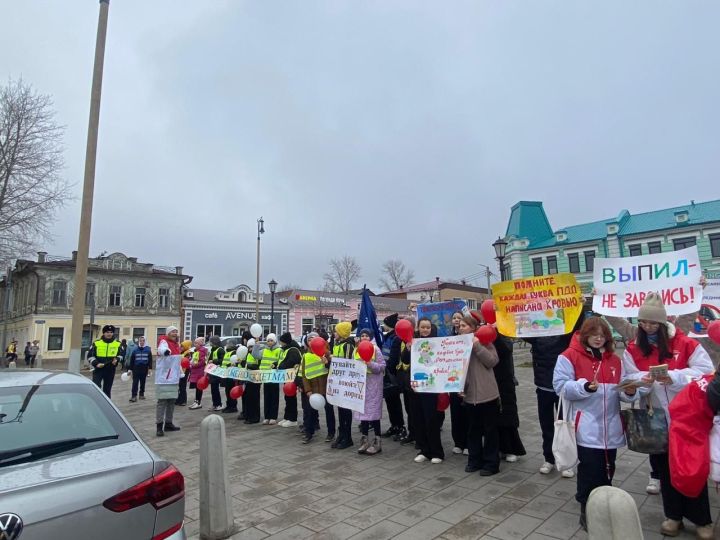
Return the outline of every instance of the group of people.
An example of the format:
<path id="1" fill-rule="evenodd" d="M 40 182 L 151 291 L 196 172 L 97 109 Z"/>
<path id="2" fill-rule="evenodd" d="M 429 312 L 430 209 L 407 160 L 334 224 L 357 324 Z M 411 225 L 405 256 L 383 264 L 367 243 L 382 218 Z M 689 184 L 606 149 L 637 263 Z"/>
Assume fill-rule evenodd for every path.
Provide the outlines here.
<path id="1" fill-rule="evenodd" d="M 34 368 L 39 352 L 39 340 L 35 340 L 31 342 L 27 341 L 24 350 L 24 357 L 25 367 L 30 368 Z M 14 363 L 17 364 L 18 358 L 17 349 L 18 351 L 18 344 L 17 340 L 13 338 L 5 349 L 5 356 L 4 358 L 6 366 L 10 366 Z"/>

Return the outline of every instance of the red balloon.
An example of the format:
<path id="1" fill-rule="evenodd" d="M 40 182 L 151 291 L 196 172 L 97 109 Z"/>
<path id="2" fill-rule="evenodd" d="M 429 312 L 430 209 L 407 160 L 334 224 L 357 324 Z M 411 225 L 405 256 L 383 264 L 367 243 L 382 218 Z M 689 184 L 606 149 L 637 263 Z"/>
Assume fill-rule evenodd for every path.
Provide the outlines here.
<path id="1" fill-rule="evenodd" d="M 484 319 L 487 324 L 494 324 L 496 321 L 495 305 L 493 299 L 489 299 L 484 301 L 481 305 L 481 313 Z"/>
<path id="2" fill-rule="evenodd" d="M 323 356 L 327 349 L 327 344 L 326 340 L 319 336 L 314 338 L 310 342 L 310 348 L 313 353 L 318 356 Z"/>
<path id="3" fill-rule="evenodd" d="M 708 336 L 714 343 L 720 344 L 720 320 L 716 320 L 711 322 L 708 326 Z"/>
<path id="4" fill-rule="evenodd" d="M 485 345 L 494 342 L 497 337 L 497 333 L 494 327 L 488 325 L 484 325 L 479 328 L 475 333 L 475 335 L 482 344 Z"/>
<path id="5" fill-rule="evenodd" d="M 368 362 L 372 359 L 375 351 L 374 345 L 369 341 L 362 341 L 357 345 L 358 354 L 363 361 Z"/>
<path id="6" fill-rule="evenodd" d="M 244 386 L 240 385 L 236 385 L 230 390 L 229 394 L 230 398 L 236 400 L 240 398 L 241 398 L 244 393 Z"/>
<path id="7" fill-rule="evenodd" d="M 209 379 L 207 376 L 203 376 L 197 381 L 196 385 L 198 389 L 203 390 L 207 389 L 209 385 Z"/>
<path id="8" fill-rule="evenodd" d="M 409 320 L 401 319 L 396 323 L 395 330 L 396 335 L 404 342 L 408 344 L 412 342 L 414 335 L 414 329 L 412 324 Z"/>
<path id="9" fill-rule="evenodd" d="M 190 361 L 187 357 L 183 357 L 180 363 L 181 367 L 183 370 L 187 370 L 190 366 Z"/>
<path id="10" fill-rule="evenodd" d="M 446 410 L 450 404 L 450 399 L 449 394 L 445 393 L 440 393 L 437 398 L 437 405 L 436 410 L 441 412 Z"/>
<path id="11" fill-rule="evenodd" d="M 285 396 L 290 397 L 295 397 L 297 392 L 297 386 L 294 382 L 290 381 L 292 382 L 288 382 L 283 385 L 283 392 Z"/>

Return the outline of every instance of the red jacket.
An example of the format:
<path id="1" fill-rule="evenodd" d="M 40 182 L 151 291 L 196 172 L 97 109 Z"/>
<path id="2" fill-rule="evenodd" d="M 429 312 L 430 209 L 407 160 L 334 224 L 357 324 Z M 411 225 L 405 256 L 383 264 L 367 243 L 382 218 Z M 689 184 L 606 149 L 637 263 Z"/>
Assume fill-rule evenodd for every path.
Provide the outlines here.
<path id="1" fill-rule="evenodd" d="M 680 329 L 673 327 L 674 332 L 669 341 L 669 348 L 674 357 L 659 361 L 658 356 L 658 347 L 652 347 L 652 352 L 648 357 L 643 356 L 642 350 L 636 344 L 635 340 L 628 344 L 627 351 L 632 357 L 632 358 L 639 371 L 648 371 L 650 366 L 654 366 L 667 363 L 669 370 L 684 369 L 688 367 L 688 361 L 700 344 L 696 341 L 687 337 Z"/>

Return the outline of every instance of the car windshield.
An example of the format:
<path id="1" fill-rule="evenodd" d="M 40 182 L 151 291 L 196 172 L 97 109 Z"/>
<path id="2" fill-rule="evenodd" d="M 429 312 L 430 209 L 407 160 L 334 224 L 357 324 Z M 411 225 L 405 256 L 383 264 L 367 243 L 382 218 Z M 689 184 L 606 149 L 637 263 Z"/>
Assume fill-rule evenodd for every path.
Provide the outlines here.
<path id="1" fill-rule="evenodd" d="M 68 453 L 126 442 L 136 439 L 120 416 L 95 388 L 85 384 L 68 384 L 64 385 L 46 385 L 0 388 L 0 455 L 13 456 L 21 450 L 43 449 L 24 457 L 24 461 L 45 457 L 49 454 Z"/>

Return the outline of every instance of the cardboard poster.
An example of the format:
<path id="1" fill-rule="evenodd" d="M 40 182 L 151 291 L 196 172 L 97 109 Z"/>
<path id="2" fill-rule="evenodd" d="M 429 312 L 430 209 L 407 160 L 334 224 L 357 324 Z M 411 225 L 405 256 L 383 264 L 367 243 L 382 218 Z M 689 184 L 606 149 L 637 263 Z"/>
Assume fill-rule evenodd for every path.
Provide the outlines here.
<path id="1" fill-rule="evenodd" d="M 465 377 L 473 343 L 473 334 L 464 335 L 426 338 L 417 337 L 413 341 L 411 347 L 411 386 L 417 392 L 433 393 L 460 392 L 464 390 Z"/>
<path id="2" fill-rule="evenodd" d="M 458 312 L 469 313 L 465 302 L 460 299 L 455 301 L 451 301 L 423 304 L 417 305 L 417 318 L 426 317 L 438 328 L 438 336 L 448 336 L 452 335 L 452 317 L 453 313 Z"/>
<path id="3" fill-rule="evenodd" d="M 364 361 L 333 357 L 331 363 L 327 381 L 326 394 L 327 402 L 333 405 L 363 413 L 365 409 L 365 396 L 367 372 L 367 366 Z"/>
<path id="4" fill-rule="evenodd" d="M 180 363 L 182 356 L 180 355 L 170 355 L 168 356 L 158 356 L 155 361 L 155 384 L 172 384 L 177 385 L 180 379 L 181 369 Z"/>

